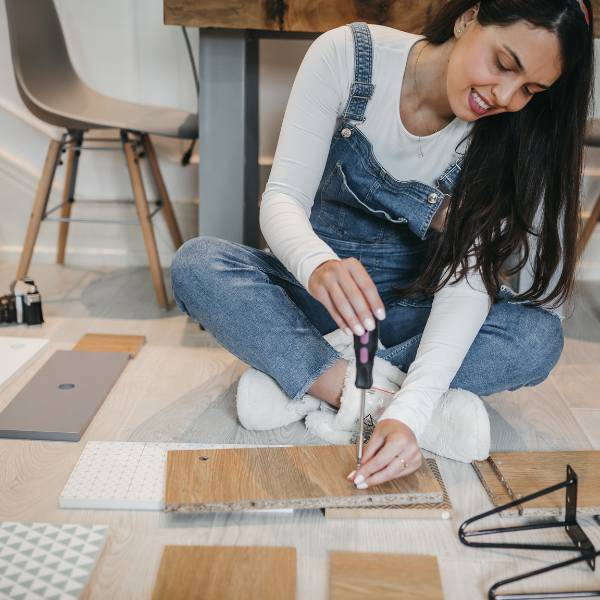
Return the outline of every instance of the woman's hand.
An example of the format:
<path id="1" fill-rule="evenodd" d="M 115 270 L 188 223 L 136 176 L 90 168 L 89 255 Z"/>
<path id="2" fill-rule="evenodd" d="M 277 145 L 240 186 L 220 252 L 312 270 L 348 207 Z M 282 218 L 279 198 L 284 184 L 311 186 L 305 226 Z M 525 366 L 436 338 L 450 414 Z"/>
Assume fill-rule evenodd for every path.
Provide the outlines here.
<path id="1" fill-rule="evenodd" d="M 365 330 L 372 331 L 375 327 L 373 315 L 380 320 L 385 319 L 385 309 L 376 287 L 370 276 L 358 259 L 352 257 L 347 259 L 326 261 L 314 270 L 309 280 L 308 290 L 310 294 L 324 305 L 338 326 L 348 334 L 363 335 Z"/>
<path id="2" fill-rule="evenodd" d="M 412 430 L 402 422 L 394 419 L 385 419 L 378 422 L 363 455 L 363 463 L 359 471 L 348 474 L 348 479 L 353 480 L 359 489 L 377 485 L 393 479 L 413 473 L 422 465 L 422 454 Z"/>

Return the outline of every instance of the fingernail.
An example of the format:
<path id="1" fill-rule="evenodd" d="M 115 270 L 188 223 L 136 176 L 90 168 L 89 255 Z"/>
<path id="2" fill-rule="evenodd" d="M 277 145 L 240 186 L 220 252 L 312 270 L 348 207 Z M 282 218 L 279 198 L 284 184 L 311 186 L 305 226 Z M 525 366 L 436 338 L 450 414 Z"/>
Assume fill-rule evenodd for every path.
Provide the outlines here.
<path id="1" fill-rule="evenodd" d="M 376 317 L 380 320 L 384 320 L 386 318 L 386 314 L 384 309 L 380 308 L 375 311 L 375 313 Z"/>
<path id="2" fill-rule="evenodd" d="M 347 477 L 347 479 L 353 479 L 356 473 L 355 469 L 354 471 L 351 472 Z"/>
<path id="3" fill-rule="evenodd" d="M 365 319 L 364 324 L 365 328 L 369 331 L 373 331 L 375 328 L 375 323 L 373 319 L 369 317 Z"/>
<path id="4" fill-rule="evenodd" d="M 350 336 L 354 335 L 352 333 L 352 330 L 349 328 L 345 328 L 344 331 L 346 334 L 346 335 Z"/>
<path id="5" fill-rule="evenodd" d="M 364 483 L 365 479 L 363 475 L 358 475 L 354 480 L 354 482 L 357 487 L 362 484 Z"/>
<path id="6" fill-rule="evenodd" d="M 365 332 L 365 331 L 362 326 L 357 324 L 358 325 L 354 326 L 354 331 L 356 335 L 362 336 Z"/>
<path id="7" fill-rule="evenodd" d="M 368 488 L 368 484 L 366 483 L 362 483 L 360 484 L 356 484 L 356 488 L 360 490 L 363 490 Z"/>

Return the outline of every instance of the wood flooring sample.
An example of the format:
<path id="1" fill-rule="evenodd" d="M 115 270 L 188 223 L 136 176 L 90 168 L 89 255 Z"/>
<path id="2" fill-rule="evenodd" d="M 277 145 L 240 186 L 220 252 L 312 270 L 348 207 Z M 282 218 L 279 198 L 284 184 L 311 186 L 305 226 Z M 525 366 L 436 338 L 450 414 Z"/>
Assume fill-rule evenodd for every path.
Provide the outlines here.
<path id="1" fill-rule="evenodd" d="M 102 334 L 88 333 L 81 338 L 73 350 L 78 351 L 113 352 L 128 352 L 131 358 L 134 358 L 145 343 L 146 339 L 145 336 L 112 334 Z"/>
<path id="2" fill-rule="evenodd" d="M 443 500 L 438 503 L 425 503 L 409 504 L 402 506 L 372 506 L 356 508 L 325 508 L 325 514 L 326 518 L 365 518 L 388 519 L 448 519 L 451 517 L 452 507 L 448 493 L 435 459 L 431 458 L 424 459 L 439 483 L 443 494 Z"/>
<path id="3" fill-rule="evenodd" d="M 151 600 L 294 600 L 296 596 L 296 548 L 282 547 L 231 547 L 209 546 L 166 546 L 163 553 L 153 593 Z"/>
<path id="4" fill-rule="evenodd" d="M 352 507 L 440 502 L 444 499 L 441 488 L 425 460 L 419 470 L 412 474 L 365 490 L 357 490 L 345 476 L 355 468 L 356 446 L 319 446 L 273 447 L 187 451 L 169 451 L 167 461 L 166 488 L 166 512 L 220 512 L 250 509 L 289 508 L 324 508 L 336 506 Z"/>
<path id="5" fill-rule="evenodd" d="M 443 594 L 436 556 L 368 553 L 332 552 L 330 556 L 330 600 L 443 600 Z"/>
<path id="6" fill-rule="evenodd" d="M 596 513 L 600 511 L 600 451 L 518 452 L 496 452 L 491 454 L 490 459 L 472 463 L 492 502 L 497 506 L 507 503 L 519 497 L 528 495 L 566 480 L 566 465 L 570 464 L 578 476 L 578 491 L 577 508 L 585 513 Z M 565 503 L 565 488 L 553 493 L 536 499 L 523 505 L 523 513 L 529 515 L 560 515 L 563 511 Z M 519 510 L 517 506 L 505 514 L 513 514 Z M 511 489 L 513 496 L 508 493 Z"/>

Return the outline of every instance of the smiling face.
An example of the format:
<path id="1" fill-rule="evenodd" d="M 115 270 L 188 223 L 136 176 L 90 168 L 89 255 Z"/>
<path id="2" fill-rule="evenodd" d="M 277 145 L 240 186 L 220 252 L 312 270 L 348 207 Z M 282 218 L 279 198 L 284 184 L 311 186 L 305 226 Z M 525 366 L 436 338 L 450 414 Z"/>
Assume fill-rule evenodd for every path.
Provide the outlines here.
<path id="1" fill-rule="evenodd" d="M 508 26 L 481 26 L 472 15 L 464 15 L 456 23 L 455 32 L 457 39 L 449 58 L 447 74 L 447 92 L 449 105 L 456 116 L 466 121 L 473 121 L 480 118 L 523 109 L 536 93 L 544 93 L 561 75 L 562 62 L 558 37 L 548 30 L 536 27 L 525 21 L 520 21 Z"/>

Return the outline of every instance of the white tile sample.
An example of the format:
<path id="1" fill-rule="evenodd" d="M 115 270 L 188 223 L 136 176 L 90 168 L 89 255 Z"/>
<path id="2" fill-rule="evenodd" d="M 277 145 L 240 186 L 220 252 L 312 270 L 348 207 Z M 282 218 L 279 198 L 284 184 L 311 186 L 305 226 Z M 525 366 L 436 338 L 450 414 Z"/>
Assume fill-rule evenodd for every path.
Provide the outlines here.
<path id="1" fill-rule="evenodd" d="M 30 360 L 48 344 L 49 340 L 44 338 L 33 338 L 10 336 L 0 336 L 0 389 L 13 377 L 23 369 Z"/>
<path id="2" fill-rule="evenodd" d="M 0 598 L 19 600 L 48 599 L 65 600 L 78 598 L 85 587 L 106 540 L 109 527 L 102 525 L 93 525 L 5 522 L 0 522 Z"/>
<path id="3" fill-rule="evenodd" d="M 163 510 L 165 505 L 165 474 L 168 450 L 192 450 L 249 447 L 244 445 L 218 444 L 123 442 L 90 441 L 86 445 L 59 498 L 60 508 L 77 509 L 155 510 Z M 283 511 L 267 511 L 270 512 L 294 512 L 287 509 Z"/>

